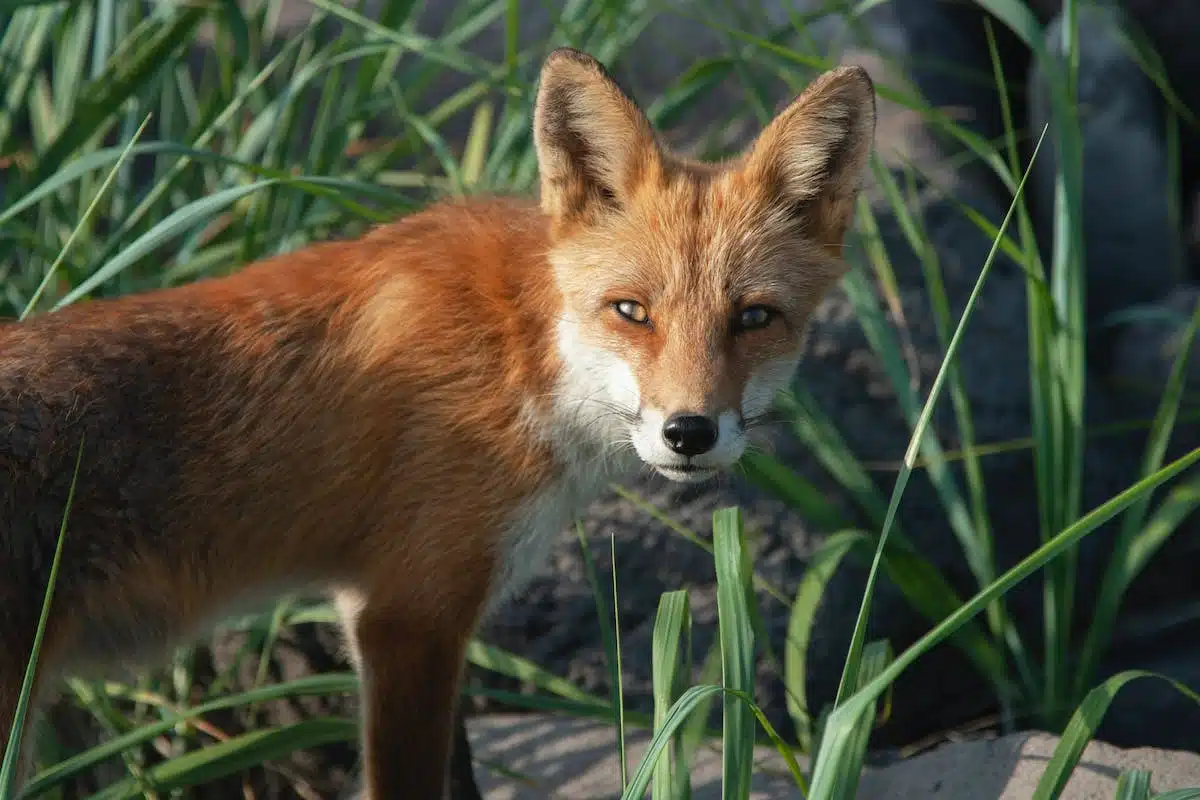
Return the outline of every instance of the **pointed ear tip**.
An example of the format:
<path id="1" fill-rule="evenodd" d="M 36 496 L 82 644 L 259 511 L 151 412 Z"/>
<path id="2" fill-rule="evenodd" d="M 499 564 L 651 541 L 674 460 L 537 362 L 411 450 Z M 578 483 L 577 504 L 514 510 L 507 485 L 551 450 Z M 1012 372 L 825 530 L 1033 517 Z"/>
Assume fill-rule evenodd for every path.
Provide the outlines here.
<path id="1" fill-rule="evenodd" d="M 544 60 L 542 68 L 543 74 L 559 68 L 571 66 L 587 68 L 591 70 L 603 72 L 604 68 L 597 59 L 590 55 L 574 48 L 564 46 L 557 48 L 549 53 Z"/>
<path id="2" fill-rule="evenodd" d="M 848 90 L 860 95 L 860 100 L 865 102 L 868 98 L 873 106 L 875 104 L 876 92 L 874 82 L 867 69 L 860 65 L 853 64 L 836 67 L 826 73 L 824 83 L 836 86 L 844 90 Z"/>
<path id="3" fill-rule="evenodd" d="M 852 64 L 837 67 L 828 71 L 820 80 L 826 91 L 839 95 L 857 108 L 857 119 L 866 129 L 873 132 L 875 127 L 877 114 L 877 95 L 874 82 L 867 70 L 861 65 Z"/>

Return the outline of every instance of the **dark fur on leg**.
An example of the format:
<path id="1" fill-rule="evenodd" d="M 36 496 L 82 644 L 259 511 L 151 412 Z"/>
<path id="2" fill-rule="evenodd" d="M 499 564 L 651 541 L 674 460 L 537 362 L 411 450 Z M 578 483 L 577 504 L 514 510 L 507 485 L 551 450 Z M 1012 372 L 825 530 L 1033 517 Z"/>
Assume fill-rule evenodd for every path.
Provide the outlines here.
<path id="1" fill-rule="evenodd" d="M 450 800 L 482 800 L 482 795 L 475 779 L 470 742 L 465 725 L 465 719 L 461 706 L 456 712 L 454 726 L 454 735 L 449 773 Z"/>

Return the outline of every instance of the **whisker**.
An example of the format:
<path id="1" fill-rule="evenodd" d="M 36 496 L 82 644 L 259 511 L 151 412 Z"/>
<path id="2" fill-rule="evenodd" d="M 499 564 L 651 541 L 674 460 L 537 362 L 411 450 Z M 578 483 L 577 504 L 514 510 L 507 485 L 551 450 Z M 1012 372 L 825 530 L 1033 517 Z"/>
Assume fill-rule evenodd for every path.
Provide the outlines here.
<path id="1" fill-rule="evenodd" d="M 772 409 L 765 412 L 747 417 L 743 422 L 743 429 L 747 430 L 764 427 L 774 426 L 783 424 L 789 421 L 789 417 L 779 410 Z"/>

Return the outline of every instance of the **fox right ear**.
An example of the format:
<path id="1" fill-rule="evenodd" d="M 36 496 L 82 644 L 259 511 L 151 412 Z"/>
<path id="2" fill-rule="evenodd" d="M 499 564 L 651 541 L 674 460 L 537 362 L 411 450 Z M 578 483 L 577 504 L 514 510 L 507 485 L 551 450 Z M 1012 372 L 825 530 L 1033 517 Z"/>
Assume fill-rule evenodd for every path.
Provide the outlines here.
<path id="1" fill-rule="evenodd" d="M 842 239 L 853 217 L 854 204 L 873 144 L 876 120 L 875 92 L 872 80 L 863 68 L 855 66 L 844 66 L 824 73 L 815 80 L 765 128 L 746 155 L 745 167 L 754 183 L 764 188 L 771 201 L 783 208 L 788 215 L 804 222 L 812 234 L 833 250 L 840 252 Z"/>
<path id="2" fill-rule="evenodd" d="M 620 208 L 649 170 L 658 163 L 659 149 L 649 122 L 634 102 L 622 91 L 604 67 L 592 57 L 570 48 L 560 48 L 548 55 L 541 72 L 534 117 L 534 138 L 539 167 L 542 209 L 555 221 L 588 217 L 607 208 Z"/>

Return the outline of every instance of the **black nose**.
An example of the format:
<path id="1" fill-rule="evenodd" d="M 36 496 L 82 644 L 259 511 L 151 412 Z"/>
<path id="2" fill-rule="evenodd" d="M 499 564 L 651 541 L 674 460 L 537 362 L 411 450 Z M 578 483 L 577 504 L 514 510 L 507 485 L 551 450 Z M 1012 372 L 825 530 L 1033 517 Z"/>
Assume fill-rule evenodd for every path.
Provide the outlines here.
<path id="1" fill-rule="evenodd" d="M 719 432 L 715 423 L 706 416 L 683 413 L 677 413 L 668 418 L 663 427 L 663 437 L 672 450 L 682 455 L 690 457 L 708 452 L 716 444 Z"/>

